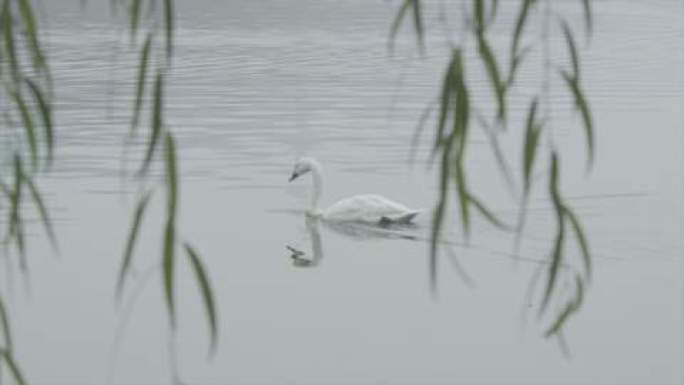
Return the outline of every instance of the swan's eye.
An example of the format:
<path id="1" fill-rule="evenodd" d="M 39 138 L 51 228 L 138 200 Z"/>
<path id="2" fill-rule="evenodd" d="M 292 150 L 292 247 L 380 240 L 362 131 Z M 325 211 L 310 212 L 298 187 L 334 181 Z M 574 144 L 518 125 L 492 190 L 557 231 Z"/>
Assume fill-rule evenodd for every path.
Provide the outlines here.
<path id="1" fill-rule="evenodd" d="M 291 182 L 299 176 L 299 174 L 295 171 L 294 171 L 289 179 L 289 182 Z"/>

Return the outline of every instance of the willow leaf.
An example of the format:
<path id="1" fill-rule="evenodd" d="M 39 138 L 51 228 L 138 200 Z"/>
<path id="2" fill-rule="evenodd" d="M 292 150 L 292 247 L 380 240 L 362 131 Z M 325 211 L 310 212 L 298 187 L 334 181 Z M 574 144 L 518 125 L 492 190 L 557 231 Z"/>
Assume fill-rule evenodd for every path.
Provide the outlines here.
<path id="1" fill-rule="evenodd" d="M 1 348 L 5 350 L 11 352 L 13 351 L 13 345 L 10 325 L 9 323 L 9 319 L 4 302 L 2 298 L 0 298 L 0 322 L 2 325 L 2 329 L 4 337 L 5 346 Z"/>
<path id="2" fill-rule="evenodd" d="M 550 337 L 556 334 L 560 331 L 567 320 L 571 315 L 579 309 L 583 301 L 583 295 L 584 289 L 582 281 L 579 277 L 576 276 L 575 284 L 576 286 L 576 291 L 575 298 L 568 302 L 566 306 L 561 312 L 555 321 L 545 333 L 545 337 Z"/>
<path id="3" fill-rule="evenodd" d="M 389 50 L 393 51 L 394 47 L 394 43 L 400 26 L 404 18 L 406 13 L 411 6 L 412 0 L 404 0 L 401 5 L 392 23 L 390 30 L 390 34 L 388 42 L 389 44 Z"/>
<path id="4" fill-rule="evenodd" d="M 166 177 L 168 198 L 168 210 L 167 214 L 175 218 L 178 198 L 178 187 L 177 164 L 176 150 L 175 141 L 171 133 L 167 133 L 165 138 L 166 172 Z"/>
<path id="5" fill-rule="evenodd" d="M 506 103 L 505 99 L 506 85 L 503 83 L 496 60 L 495 56 L 484 35 L 480 34 L 478 37 L 478 44 L 480 56 L 484 63 L 491 85 L 496 97 L 498 107 L 497 118 L 501 121 L 505 121 L 506 117 Z"/>
<path id="6" fill-rule="evenodd" d="M 144 215 L 147 205 L 151 197 L 151 192 L 148 192 L 140 199 L 134 212 L 133 221 L 126 244 L 118 277 L 116 293 L 117 300 L 119 300 L 123 291 L 125 280 L 128 275 L 128 272 L 130 268 L 133 253 Z"/>
<path id="7" fill-rule="evenodd" d="M 414 25 L 417 36 L 419 48 L 422 50 L 424 49 L 424 29 L 422 20 L 422 16 L 421 5 L 420 0 L 412 0 Z"/>
<path id="8" fill-rule="evenodd" d="M 593 20 L 592 11 L 591 7 L 590 0 L 582 0 L 583 7 L 585 19 L 585 26 L 588 33 L 591 34 L 593 29 Z"/>
<path id="9" fill-rule="evenodd" d="M 11 8 L 11 2 L 6 0 L 3 5 L 2 15 L 2 19 L 4 39 L 5 50 L 8 57 L 12 76 L 15 83 L 19 81 L 19 68 L 18 59 L 15 46 L 13 27 L 13 20 Z"/>
<path id="10" fill-rule="evenodd" d="M 499 5 L 499 1 L 497 0 L 491 0 L 491 4 L 488 20 L 489 23 L 493 22 L 497 14 Z"/>
<path id="11" fill-rule="evenodd" d="M 157 145 L 161 135 L 162 127 L 163 91 L 163 83 L 164 81 L 163 76 L 160 71 L 156 77 L 154 85 L 153 104 L 151 131 L 146 153 L 140 172 L 140 174 L 145 174 L 148 169 L 155 152 Z"/>
<path id="12" fill-rule="evenodd" d="M 30 177 L 25 177 L 25 181 L 29 189 L 29 191 L 40 216 L 42 222 L 49 239 L 52 246 L 55 250 L 58 248 L 57 244 L 57 240 L 54 232 L 54 228 L 51 221 L 48 210 L 41 196 L 40 192 Z"/>
<path id="13" fill-rule="evenodd" d="M 167 133 L 165 142 L 167 197 L 167 221 L 163 244 L 163 257 L 164 285 L 166 295 L 166 299 L 172 326 L 175 326 L 174 274 L 175 229 L 176 212 L 177 200 L 177 172 L 175 146 L 174 140 L 170 133 Z"/>
<path id="14" fill-rule="evenodd" d="M 550 327 L 544 334 L 545 337 L 548 338 L 554 335 L 559 332 L 566 321 L 577 309 L 575 302 L 569 302 L 563 309 L 555 321 Z"/>
<path id="15" fill-rule="evenodd" d="M 10 240 L 13 238 L 16 242 L 20 258 L 20 267 L 23 271 L 27 270 L 23 229 L 21 214 L 22 191 L 24 180 L 24 174 L 20 156 L 16 153 L 13 160 L 14 168 L 14 186 L 11 197 L 9 233 Z"/>
<path id="16" fill-rule="evenodd" d="M 48 164 L 52 163 L 54 150 L 54 137 L 52 117 L 52 109 L 46 97 L 38 85 L 30 79 L 26 78 L 25 81 L 31 91 L 39 109 L 45 130 L 45 134 L 47 147 L 47 156 Z"/>
<path id="17" fill-rule="evenodd" d="M 450 102 L 453 94 L 452 80 L 454 77 L 454 71 L 456 64 L 457 56 L 456 52 L 454 52 L 448 66 L 443 79 L 440 102 L 440 107 L 438 121 L 437 132 L 435 138 L 435 143 L 433 148 L 433 152 L 437 150 L 443 143 L 445 134 L 444 133 L 446 126 L 446 122 L 449 115 Z"/>
<path id="18" fill-rule="evenodd" d="M 476 33 L 481 35 L 484 31 L 486 26 L 485 17 L 485 7 L 484 0 L 473 0 L 473 7 L 474 7 L 473 11 L 475 24 Z"/>
<path id="19" fill-rule="evenodd" d="M 430 282 L 433 293 L 435 292 L 437 285 L 437 251 L 445 214 L 448 195 L 449 183 L 449 170 L 450 148 L 450 141 L 442 151 L 439 182 L 439 198 L 434 212 L 431 230 L 430 245 Z"/>
<path id="20" fill-rule="evenodd" d="M 45 61 L 40 47 L 35 20 L 31 4 L 29 0 L 18 0 L 19 10 L 26 34 L 28 35 L 29 41 L 34 67 L 38 69 L 45 69 Z"/>
<path id="21" fill-rule="evenodd" d="M 510 52 L 511 58 L 517 56 L 519 48 L 520 43 L 527 20 L 531 6 L 535 3 L 535 0 L 521 0 L 520 10 L 517 17 L 512 40 L 511 50 Z"/>
<path id="22" fill-rule="evenodd" d="M 162 262 L 163 270 L 163 283 L 166 303 L 172 328 L 176 326 L 175 309 L 174 282 L 174 268 L 175 258 L 174 254 L 175 242 L 175 227 L 174 218 L 168 217 L 164 232 Z"/>
<path id="23" fill-rule="evenodd" d="M 164 0 L 164 20 L 166 39 L 166 46 L 167 58 L 171 58 L 173 51 L 173 39 L 174 21 L 174 17 L 173 0 Z"/>
<path id="24" fill-rule="evenodd" d="M 131 40 L 134 40 L 136 36 L 140 19 L 140 12 L 142 0 L 131 0 L 130 9 L 130 26 Z"/>
<path id="25" fill-rule="evenodd" d="M 508 78 L 508 82 L 509 87 L 513 83 L 518 67 L 524 56 L 524 53 L 519 51 L 520 43 L 523 35 L 524 27 L 526 26 L 527 20 L 531 6 L 537 1 L 534 0 L 521 0 L 520 10 L 517 17 L 510 51 L 510 65 Z"/>
<path id="26" fill-rule="evenodd" d="M 414 135 L 412 137 L 410 150 L 409 163 L 413 163 L 415 159 L 416 154 L 426 123 L 434 109 L 434 104 L 430 102 L 424 109 L 421 115 L 414 131 Z"/>
<path id="27" fill-rule="evenodd" d="M 142 101 L 146 82 L 148 62 L 149 55 L 153 34 L 149 33 L 141 50 L 140 61 L 138 67 L 138 72 L 136 84 L 136 90 L 134 102 L 133 115 L 131 123 L 130 134 L 134 134 L 138 126 L 140 113 L 142 106 Z"/>
<path id="28" fill-rule="evenodd" d="M 4 350 L 0 352 L 0 353 L 10 371 L 11 377 L 13 378 L 17 385 L 26 385 L 26 382 L 21 371 L 14 358 L 11 352 L 7 351 L 8 350 Z"/>
<path id="29" fill-rule="evenodd" d="M 186 243 L 184 247 L 190 260 L 204 301 L 207 318 L 209 323 L 211 338 L 211 342 L 209 352 L 210 357 L 215 353 L 218 340 L 218 328 L 217 315 L 213 293 L 209 280 L 200 258 L 196 251 L 188 244 Z"/>
<path id="30" fill-rule="evenodd" d="M 591 256 L 589 246 L 581 224 L 575 214 L 571 210 L 566 207 L 565 210 L 565 214 L 569 221 L 577 239 L 583 258 L 584 263 L 588 277 L 590 277 L 592 269 Z"/>
<path id="31" fill-rule="evenodd" d="M 29 146 L 32 164 L 35 168 L 38 165 L 38 154 L 37 139 L 31 114 L 21 94 L 17 91 L 15 92 L 10 92 L 19 110 Z"/>
<path id="32" fill-rule="evenodd" d="M 456 167 L 455 178 L 457 197 L 459 201 L 461 221 L 466 239 L 470 238 L 470 232 L 469 195 L 467 191 L 466 184 L 465 173 L 463 169 L 463 165 L 457 162 L 455 166 Z"/>
<path id="33" fill-rule="evenodd" d="M 468 200 L 477 210 L 484 217 L 492 224 L 497 227 L 501 229 L 506 231 L 511 230 L 511 227 L 500 220 L 477 198 L 471 194 L 468 194 Z"/>
<path id="34" fill-rule="evenodd" d="M 538 141 L 541 130 L 541 125 L 536 123 L 536 113 L 538 105 L 538 100 L 536 97 L 530 105 L 527 117 L 524 150 L 523 174 L 524 178 L 524 188 L 526 195 L 529 191 L 531 180 L 531 174 L 536 156 L 536 152 L 538 145 Z"/>
<path id="35" fill-rule="evenodd" d="M 559 190 L 558 157 L 553 151 L 551 163 L 551 173 L 549 187 L 551 197 L 557 219 L 557 232 L 556 237 L 551 255 L 551 262 L 549 266 L 548 279 L 540 309 L 540 312 L 543 312 L 547 306 L 555 286 L 557 276 L 562 264 L 563 250 L 565 235 L 565 211 L 560 197 Z"/>
<path id="36" fill-rule="evenodd" d="M 579 85 L 578 79 L 574 78 L 564 71 L 560 71 L 568 87 L 573 95 L 575 101 L 575 105 L 580 112 L 585 130 L 588 153 L 588 164 L 590 167 L 593 163 L 595 150 L 594 141 L 593 122 L 590 109 L 588 104 Z"/>
<path id="37" fill-rule="evenodd" d="M 578 79 L 580 78 L 579 65 L 579 58 L 576 46 L 571 29 L 566 21 L 562 19 L 561 23 L 563 31 L 571 58 L 571 60 L 573 71 L 573 78 Z"/>
<path id="38" fill-rule="evenodd" d="M 420 0 L 404 0 L 401 5 L 392 23 L 390 30 L 390 34 L 388 42 L 388 47 L 391 53 L 394 49 L 394 45 L 398 31 L 407 12 L 411 9 L 413 10 L 413 16 L 414 26 L 419 47 L 422 50 L 424 46 L 424 30 Z"/>

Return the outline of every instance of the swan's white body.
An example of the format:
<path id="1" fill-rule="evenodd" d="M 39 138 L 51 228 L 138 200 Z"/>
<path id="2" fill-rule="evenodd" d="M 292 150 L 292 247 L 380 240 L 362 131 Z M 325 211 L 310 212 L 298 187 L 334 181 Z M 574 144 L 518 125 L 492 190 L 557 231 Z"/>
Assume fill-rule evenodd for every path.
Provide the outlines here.
<path id="1" fill-rule="evenodd" d="M 318 206 L 322 192 L 322 169 L 319 163 L 313 158 L 302 158 L 295 165 L 290 181 L 305 173 L 311 172 L 313 180 L 312 202 L 309 210 L 309 214 L 320 217 L 324 220 L 338 222 L 358 222 L 378 224 L 391 223 L 408 223 L 421 211 L 411 209 L 401 204 L 378 195 L 370 194 L 353 196 L 343 199 L 324 209 L 320 210 Z"/>

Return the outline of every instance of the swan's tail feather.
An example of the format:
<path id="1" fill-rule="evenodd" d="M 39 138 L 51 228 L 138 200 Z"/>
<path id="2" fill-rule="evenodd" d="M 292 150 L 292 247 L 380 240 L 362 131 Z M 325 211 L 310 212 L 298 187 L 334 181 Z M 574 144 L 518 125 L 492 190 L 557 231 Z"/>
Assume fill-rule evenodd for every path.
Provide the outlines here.
<path id="1" fill-rule="evenodd" d="M 410 213 L 394 216 L 384 216 L 380 219 L 379 223 L 380 225 L 401 224 L 407 224 L 411 222 L 415 216 L 417 216 L 421 211 L 415 211 Z"/>

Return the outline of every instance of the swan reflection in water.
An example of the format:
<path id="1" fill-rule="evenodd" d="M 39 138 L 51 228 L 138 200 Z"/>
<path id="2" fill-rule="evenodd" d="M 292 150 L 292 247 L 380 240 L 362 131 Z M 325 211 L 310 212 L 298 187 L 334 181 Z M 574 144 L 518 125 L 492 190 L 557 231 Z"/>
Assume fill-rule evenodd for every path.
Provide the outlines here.
<path id="1" fill-rule="evenodd" d="M 401 224 L 391 223 L 383 223 L 375 225 L 371 224 L 352 222 L 342 222 L 326 221 L 317 216 L 308 214 L 304 214 L 306 232 L 311 243 L 310 253 L 311 257 L 307 257 L 307 252 L 287 244 L 286 248 L 290 253 L 290 257 L 294 266 L 301 268 L 310 268 L 318 266 L 321 262 L 324 256 L 321 234 L 320 233 L 320 226 L 347 237 L 360 240 L 377 239 L 396 239 L 419 240 L 419 237 L 406 233 L 406 230 L 417 228 L 418 226 L 412 223 Z"/>

